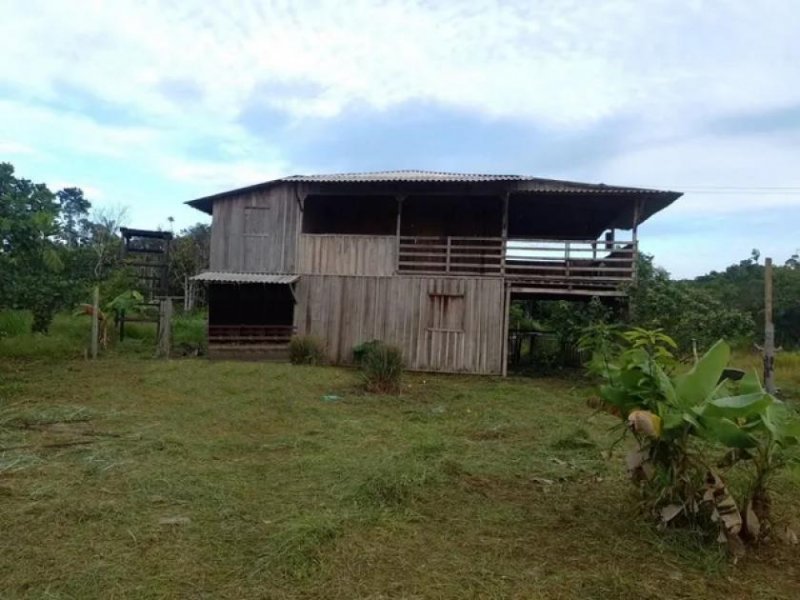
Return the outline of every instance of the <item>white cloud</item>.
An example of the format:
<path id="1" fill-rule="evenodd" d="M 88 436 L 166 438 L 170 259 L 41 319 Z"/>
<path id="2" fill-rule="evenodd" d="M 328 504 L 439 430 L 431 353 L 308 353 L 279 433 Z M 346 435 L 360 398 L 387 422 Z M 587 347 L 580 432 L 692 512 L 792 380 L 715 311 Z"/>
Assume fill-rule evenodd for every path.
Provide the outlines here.
<path id="1" fill-rule="evenodd" d="M 174 77 L 191 80 L 204 92 L 197 111 L 230 121 L 259 82 L 313 82 L 319 93 L 290 100 L 284 106 L 301 116 L 310 112 L 330 115 L 354 102 L 381 108 L 412 99 L 426 99 L 497 115 L 510 115 L 561 125 L 581 125 L 618 112 L 647 106 L 655 115 L 687 116 L 772 105 L 786 99 L 800 100 L 796 79 L 795 41 L 800 19 L 793 0 L 767 2 L 769 8 L 742 0 L 715 3 L 623 0 L 498 3 L 481 0 L 453 3 L 431 3 L 413 0 L 378 2 L 234 2 L 221 4 L 202 1 L 177 3 L 118 1 L 110 4 L 86 0 L 73 2 L 33 2 L 12 5 L 0 28 L 7 50 L 0 62 L 0 78 L 42 95 L 53 94 L 52 82 L 64 78 L 106 99 L 134 106 L 139 112 L 161 116 L 185 113 L 187 107 L 173 105 L 158 92 L 159 81 Z"/>
<path id="2" fill-rule="evenodd" d="M 167 159 L 163 165 L 163 169 L 168 177 L 176 181 L 185 182 L 207 189 L 209 193 L 224 189 L 231 189 L 259 183 L 286 175 L 286 165 L 281 163 L 275 164 L 254 161 L 238 162 L 231 164 L 223 162 Z"/>
<path id="3" fill-rule="evenodd" d="M 593 180 L 650 186 L 720 185 L 759 186 L 797 183 L 793 146 L 772 138 L 753 136 L 725 139 L 701 132 L 709 118 L 799 104 L 800 16 L 796 1 L 703 0 L 548 0 L 431 2 L 426 0 L 233 1 L 222 3 L 194 0 L 178 3 L 150 1 L 30 0 L 6 4 L 0 26 L 0 99 L 1 151 L 61 163 L 58 176 L 68 181 L 69 162 L 90 158 L 123 171 L 126 166 L 169 184 L 186 184 L 187 190 L 209 192 L 305 170 L 288 161 L 277 146 L 245 129 L 236 120 L 249 102 L 259 102 L 297 119 L 329 118 L 349 109 L 389 109 L 406 102 L 431 102 L 488 116 L 524 120 L 548 130 L 575 132 L 609 119 L 632 116 L 640 127 L 627 154 L 610 157 L 585 174 Z M 671 210 L 681 214 L 751 209 L 753 196 L 688 195 Z M 96 170 L 102 188 L 109 197 L 137 198 L 136 182 L 102 181 L 102 166 Z M 762 206 L 797 206 L 799 196 L 772 194 L 758 199 Z M 84 105 L 64 107 L 63 83 L 86 94 Z M 104 104 L 112 113 L 104 120 L 93 113 L 93 104 Z M 118 112 L 136 117 L 129 122 L 114 122 Z M 197 148 L 218 151 L 213 159 Z M 565 172 L 564 177 L 577 178 L 583 173 Z"/>
<path id="4" fill-rule="evenodd" d="M 796 142 L 765 136 L 722 138 L 707 136 L 698 136 L 668 143 L 655 145 L 613 158 L 602 165 L 603 173 L 609 183 L 615 182 L 682 191 L 686 194 L 669 209 L 672 216 L 700 217 L 707 215 L 763 210 L 800 205 L 800 175 L 797 170 Z"/>
<path id="5" fill-rule="evenodd" d="M 14 141 L 0 139 L 0 154 L 13 156 L 16 155 L 29 155 L 37 153 L 35 149 L 28 145 Z"/>
<path id="6" fill-rule="evenodd" d="M 99 188 L 93 185 L 79 182 L 80 181 L 68 181 L 58 180 L 60 181 L 48 182 L 48 188 L 54 191 L 62 190 L 68 188 L 78 188 L 82 190 L 85 198 L 89 199 L 91 202 L 102 201 L 106 199 L 107 195 Z"/>

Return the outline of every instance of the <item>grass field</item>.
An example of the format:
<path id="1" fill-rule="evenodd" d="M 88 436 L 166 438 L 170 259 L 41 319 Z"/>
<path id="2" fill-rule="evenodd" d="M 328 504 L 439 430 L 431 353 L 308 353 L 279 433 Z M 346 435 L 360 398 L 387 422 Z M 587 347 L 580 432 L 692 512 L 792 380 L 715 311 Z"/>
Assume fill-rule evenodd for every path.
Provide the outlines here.
<path id="1" fill-rule="evenodd" d="M 0 358 L 0 560 L 0 597 L 18 598 L 800 598 L 800 550 L 778 543 L 760 549 L 732 567 L 720 550 L 684 533 L 658 531 L 636 511 L 619 453 L 609 460 L 601 453 L 610 443 L 612 419 L 585 408 L 586 386 L 580 379 L 519 379 L 410 375 L 398 398 L 361 394 L 356 373 L 345 369 L 268 364 L 209 362 L 202 359 L 163 361 L 113 355 L 100 361 Z M 800 523 L 800 475 L 795 470 L 778 479 L 774 513 L 786 522 Z M 786 369 L 785 387 L 798 388 L 798 370 Z"/>

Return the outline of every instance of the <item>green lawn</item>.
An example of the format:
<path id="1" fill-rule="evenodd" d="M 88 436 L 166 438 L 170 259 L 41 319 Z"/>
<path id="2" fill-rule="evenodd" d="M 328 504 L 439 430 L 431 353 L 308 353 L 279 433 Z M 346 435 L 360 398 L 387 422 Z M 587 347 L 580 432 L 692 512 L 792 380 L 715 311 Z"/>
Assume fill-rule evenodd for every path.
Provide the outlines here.
<path id="1" fill-rule="evenodd" d="M 619 451 L 609 461 L 603 454 L 611 439 L 612 418 L 594 414 L 584 405 L 588 391 L 579 379 L 511 379 L 409 375 L 401 397 L 362 395 L 356 371 L 275 364 L 209 362 L 203 359 L 163 361 L 119 356 L 92 362 L 0 358 L 0 447 L 0 488 L 0 595 L 4 598 L 640 598 L 800 598 L 800 549 L 776 543 L 758 550 L 733 567 L 721 551 L 684 533 L 658 531 L 636 510 Z M 778 479 L 774 513 L 783 520 L 800 524 L 800 473 L 791 472 Z"/>

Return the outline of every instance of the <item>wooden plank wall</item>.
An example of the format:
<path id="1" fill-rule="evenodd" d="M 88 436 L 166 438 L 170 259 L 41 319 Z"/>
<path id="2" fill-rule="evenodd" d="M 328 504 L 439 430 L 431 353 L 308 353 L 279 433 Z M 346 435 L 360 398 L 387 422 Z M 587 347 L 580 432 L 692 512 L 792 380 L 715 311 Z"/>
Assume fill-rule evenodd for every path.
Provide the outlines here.
<path id="1" fill-rule="evenodd" d="M 301 234 L 299 246 L 299 274 L 358 275 L 390 276 L 394 274 L 396 266 L 396 236 Z"/>
<path id="2" fill-rule="evenodd" d="M 210 269 L 218 271 L 276 273 L 294 273 L 296 268 L 297 243 L 302 215 L 292 185 L 286 184 L 265 190 L 243 194 L 239 197 L 224 199 L 213 204 Z"/>
<path id="3" fill-rule="evenodd" d="M 504 288 L 502 279 L 481 278 L 389 277 L 361 277 L 304 275 L 295 287 L 298 301 L 295 310 L 295 323 L 298 334 L 316 335 L 326 342 L 328 357 L 333 363 L 348 363 L 352 361 L 352 348 L 361 342 L 378 339 L 394 344 L 402 349 L 408 368 L 415 370 L 500 374 L 502 370 Z M 451 303 L 463 311 L 463 319 L 448 322 L 463 322 L 463 331 L 432 328 L 437 320 L 431 313 L 440 304 L 435 301 L 436 296 L 449 296 L 464 299 Z"/>

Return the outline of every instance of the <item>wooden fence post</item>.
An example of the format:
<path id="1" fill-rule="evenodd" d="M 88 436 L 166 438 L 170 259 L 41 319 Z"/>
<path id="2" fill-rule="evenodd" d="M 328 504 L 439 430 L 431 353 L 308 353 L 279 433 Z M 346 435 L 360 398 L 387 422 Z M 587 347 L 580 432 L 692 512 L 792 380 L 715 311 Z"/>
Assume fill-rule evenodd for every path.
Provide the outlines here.
<path id="1" fill-rule="evenodd" d="M 774 394 L 776 390 L 774 379 L 775 337 L 773 318 L 773 271 L 771 258 L 765 258 L 765 278 L 764 282 L 765 300 L 765 316 L 764 339 L 763 355 L 764 375 L 764 384 L 766 389 L 770 394 Z"/>
<path id="2" fill-rule="evenodd" d="M 99 333 L 99 286 L 95 286 L 93 293 L 93 307 L 91 321 L 91 355 L 92 359 L 97 359 L 98 355 Z"/>
<path id="3" fill-rule="evenodd" d="M 169 358 L 171 349 L 171 330 L 172 308 L 172 298 L 165 298 L 160 301 L 159 312 L 159 324 L 158 341 L 157 356 L 165 358 Z"/>

